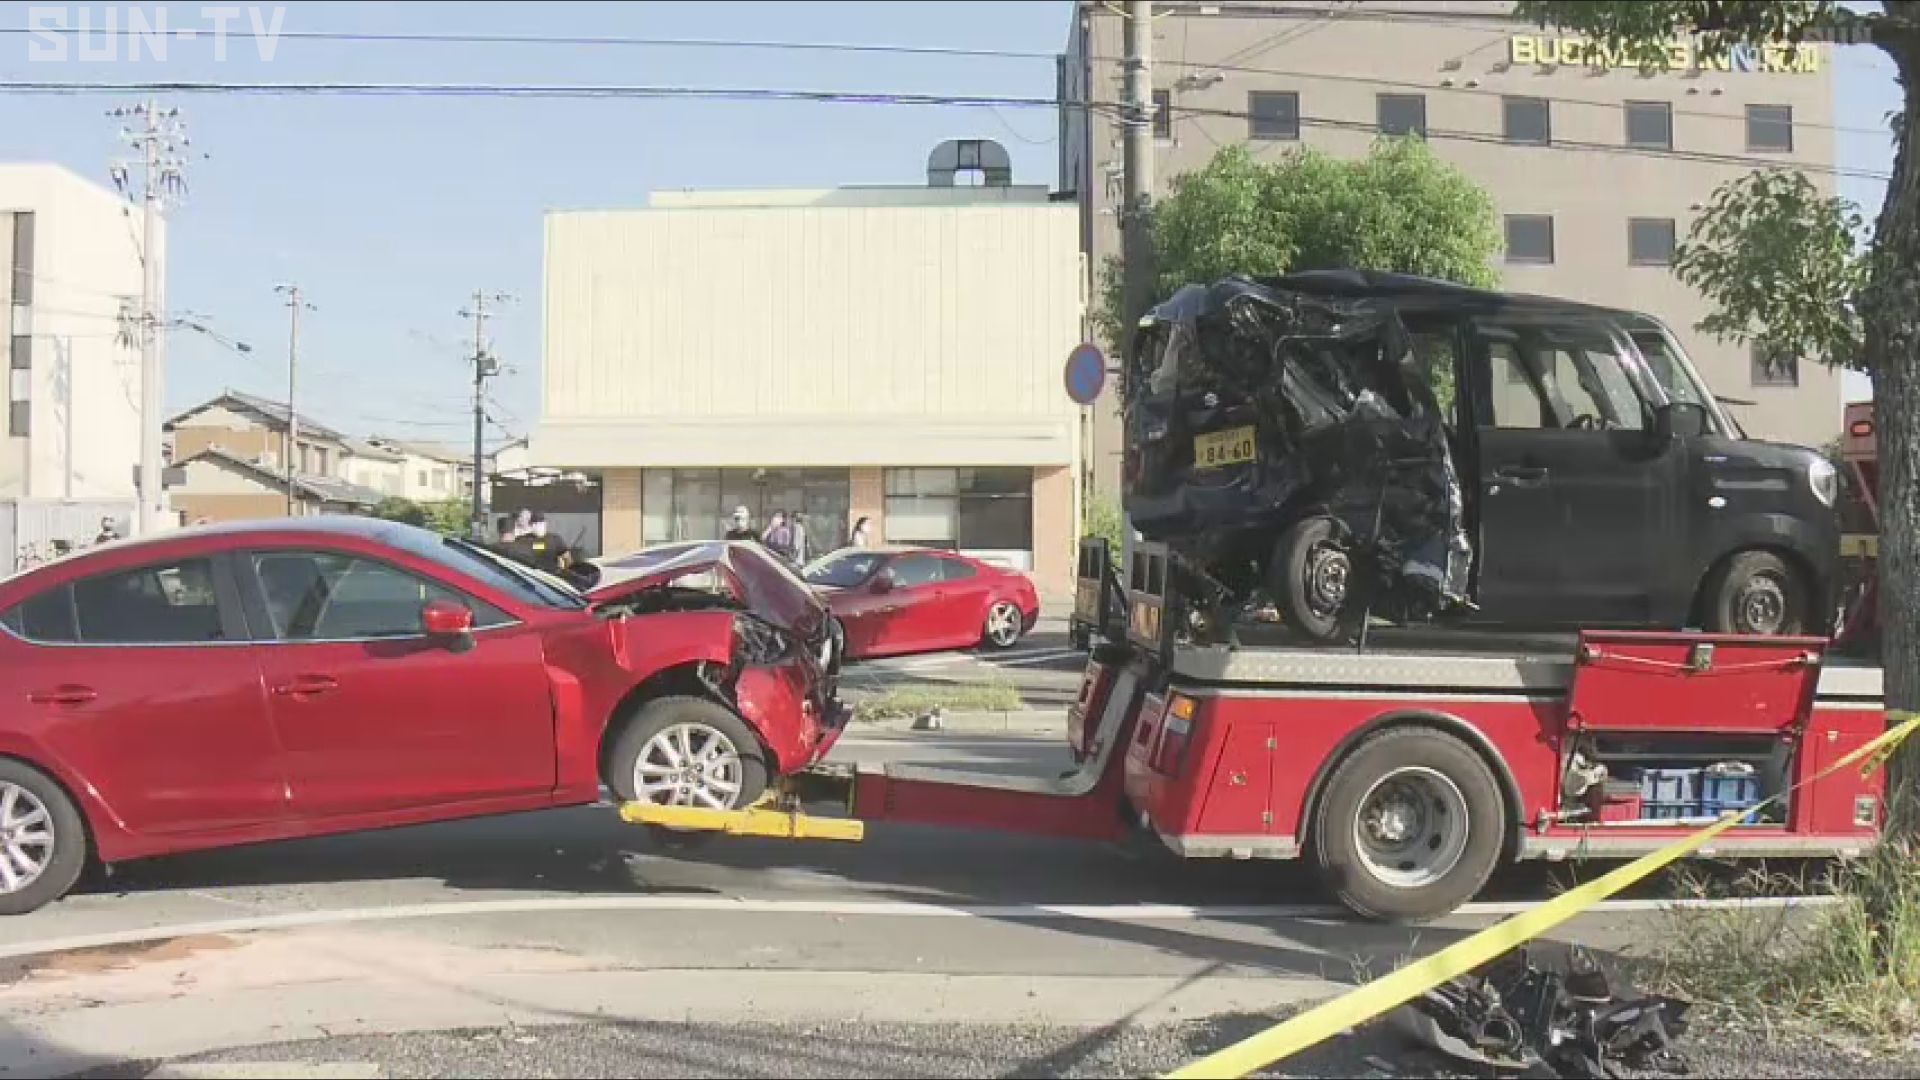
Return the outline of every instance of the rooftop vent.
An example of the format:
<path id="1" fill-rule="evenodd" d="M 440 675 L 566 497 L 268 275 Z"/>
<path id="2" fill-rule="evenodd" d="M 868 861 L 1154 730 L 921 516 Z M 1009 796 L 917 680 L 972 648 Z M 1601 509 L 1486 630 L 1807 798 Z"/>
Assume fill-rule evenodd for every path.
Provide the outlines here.
<path id="1" fill-rule="evenodd" d="M 1011 167 L 1009 154 L 998 142 L 981 139 L 956 139 L 940 143 L 930 154 L 927 167 L 929 187 L 954 187 L 956 174 L 965 171 L 976 171 L 982 175 L 984 186 L 1006 187 L 1011 185 Z"/>

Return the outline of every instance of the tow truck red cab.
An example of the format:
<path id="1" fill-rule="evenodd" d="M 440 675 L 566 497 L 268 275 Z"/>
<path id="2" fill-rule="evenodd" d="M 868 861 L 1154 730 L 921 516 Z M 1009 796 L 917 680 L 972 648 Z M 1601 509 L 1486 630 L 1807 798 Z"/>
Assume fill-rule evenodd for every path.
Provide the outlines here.
<path id="1" fill-rule="evenodd" d="M 628 806 L 628 820 L 768 835 L 858 837 L 860 821 L 901 822 L 1115 841 L 1143 832 L 1183 858 L 1309 861 L 1338 900 L 1362 916 L 1401 921 L 1439 916 L 1472 898 L 1501 864 L 1526 859 L 1627 858 L 1650 852 L 1732 811 L 1745 817 L 1702 852 L 1720 857 L 1855 856 L 1872 845 L 1883 813 L 1881 780 L 1850 769 L 1814 780 L 1822 770 L 1884 731 L 1881 671 L 1831 657 L 1825 639 L 1662 632 L 1587 632 L 1519 641 L 1448 634 L 1443 648 L 1408 638 L 1363 650 L 1250 642 L 1199 647 L 1181 644 L 1176 629 L 1189 612 L 1172 588 L 1166 549 L 1138 544 L 1123 583 L 1114 579 L 1104 541 L 1083 541 L 1073 632 L 1092 647 L 1067 732 L 1078 769 L 1057 778 L 1014 778 L 911 767 L 815 769 L 771 806 L 725 816 L 689 808 Z M 808 818 L 799 800 L 828 791 L 844 800 L 851 821 Z"/>

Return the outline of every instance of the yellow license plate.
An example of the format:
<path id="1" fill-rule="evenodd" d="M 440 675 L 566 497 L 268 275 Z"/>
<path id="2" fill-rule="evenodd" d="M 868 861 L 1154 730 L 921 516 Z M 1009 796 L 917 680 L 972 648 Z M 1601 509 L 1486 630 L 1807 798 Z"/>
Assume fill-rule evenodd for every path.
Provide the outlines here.
<path id="1" fill-rule="evenodd" d="M 1195 436 L 1195 465 L 1199 468 L 1215 468 L 1255 461 L 1255 427 L 1247 426 Z"/>

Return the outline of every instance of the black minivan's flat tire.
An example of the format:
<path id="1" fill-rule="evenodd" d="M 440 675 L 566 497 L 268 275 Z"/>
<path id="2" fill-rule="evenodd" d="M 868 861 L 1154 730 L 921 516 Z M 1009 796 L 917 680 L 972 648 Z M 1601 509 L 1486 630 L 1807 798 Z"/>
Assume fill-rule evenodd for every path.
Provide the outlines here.
<path id="1" fill-rule="evenodd" d="M 1472 898 L 1485 884 L 1500 860 L 1506 839 L 1506 809 L 1495 775 L 1478 753 L 1457 738 L 1427 728 L 1396 728 L 1367 739 L 1343 760 L 1328 781 L 1310 826 L 1309 853 L 1325 885 L 1341 903 L 1364 917 L 1386 921 L 1417 921 L 1445 915 Z"/>
<path id="2" fill-rule="evenodd" d="M 1365 615 L 1358 570 L 1345 543 L 1341 526 L 1329 516 L 1302 518 L 1283 531 L 1275 547 L 1267 572 L 1267 586 L 1288 628 L 1316 642 L 1342 642 L 1355 636 Z"/>
<path id="3" fill-rule="evenodd" d="M 26 914 L 61 898 L 74 887 L 87 863 L 89 841 L 80 811 L 59 784 L 36 768 L 14 759 L 0 758 L 0 858 L 9 859 L 8 878 L 15 884 L 0 883 L 0 915 Z"/>
<path id="4" fill-rule="evenodd" d="M 1710 632 L 1734 634 L 1792 635 L 1804 633 L 1808 625 L 1809 585 L 1795 567 L 1779 555 L 1766 551 L 1745 551 L 1732 556 L 1712 578 L 1706 596 L 1706 627 Z"/>

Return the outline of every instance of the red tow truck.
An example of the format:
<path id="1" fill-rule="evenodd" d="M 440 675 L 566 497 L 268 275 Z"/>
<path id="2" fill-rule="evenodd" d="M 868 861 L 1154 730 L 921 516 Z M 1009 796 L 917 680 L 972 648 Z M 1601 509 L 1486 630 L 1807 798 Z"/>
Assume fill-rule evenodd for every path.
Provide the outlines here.
<path id="1" fill-rule="evenodd" d="M 1073 630 L 1092 647 L 1067 730 L 1077 769 L 1053 778 L 1023 778 L 908 767 L 819 769 L 798 776 L 768 802 L 741 812 L 629 804 L 625 819 L 670 828 L 788 837 L 860 838 L 865 822 L 910 823 L 1116 842 L 1144 832 L 1181 857 L 1310 861 L 1338 900 L 1367 918 L 1418 919 L 1441 915 L 1471 898 L 1500 864 L 1521 859 L 1624 858 L 1650 851 L 1729 811 L 1743 812 L 1791 789 L 1790 797 L 1761 807 L 1702 853 L 1719 856 L 1851 856 L 1871 845 L 1883 812 L 1881 780 L 1849 769 L 1809 783 L 1823 768 L 1885 730 L 1880 669 L 1832 659 L 1824 639 L 1594 631 L 1534 641 L 1489 641 L 1449 632 L 1443 648 L 1409 638 L 1364 649 L 1272 644 L 1193 646 L 1180 642 L 1184 610 L 1164 548 L 1139 544 L 1120 582 L 1101 540 L 1083 541 Z M 817 797 L 838 799 L 844 814 L 818 815 L 804 808 Z"/>

